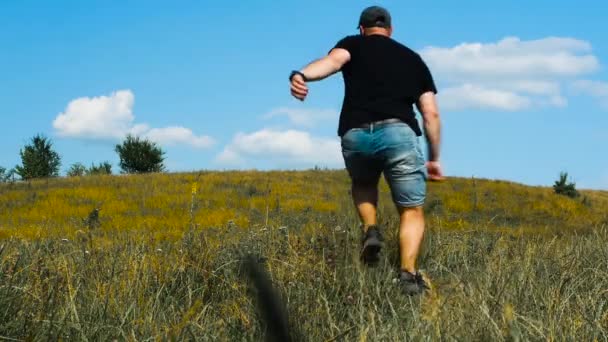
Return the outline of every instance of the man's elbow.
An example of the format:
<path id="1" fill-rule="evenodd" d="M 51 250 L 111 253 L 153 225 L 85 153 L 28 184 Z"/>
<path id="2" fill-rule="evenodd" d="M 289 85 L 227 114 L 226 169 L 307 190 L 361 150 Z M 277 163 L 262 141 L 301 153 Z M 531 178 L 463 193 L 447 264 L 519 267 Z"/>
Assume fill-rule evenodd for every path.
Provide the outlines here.
<path id="1" fill-rule="evenodd" d="M 327 57 L 331 66 L 333 72 L 335 72 L 340 71 L 345 64 L 350 60 L 350 54 L 347 50 L 338 48 L 339 49 L 333 49 Z"/>
<path id="2" fill-rule="evenodd" d="M 328 64 L 330 68 L 332 74 L 336 72 L 340 71 L 343 65 L 342 61 L 337 58 L 334 58 L 330 56 L 329 58 L 328 56 Z"/>
<path id="3" fill-rule="evenodd" d="M 424 111 L 423 116 L 425 123 L 430 123 L 428 124 L 435 123 L 439 123 L 440 121 L 440 116 L 439 111 L 435 110 L 426 110 L 428 111 Z"/>

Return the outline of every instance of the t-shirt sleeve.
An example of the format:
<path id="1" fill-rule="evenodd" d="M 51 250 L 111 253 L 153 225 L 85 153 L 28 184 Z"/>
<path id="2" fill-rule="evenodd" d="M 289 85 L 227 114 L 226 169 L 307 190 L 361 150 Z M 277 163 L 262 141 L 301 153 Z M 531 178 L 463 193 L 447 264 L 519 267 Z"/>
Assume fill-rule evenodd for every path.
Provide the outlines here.
<path id="1" fill-rule="evenodd" d="M 419 85 L 419 91 L 418 96 L 419 96 L 427 92 L 432 92 L 436 94 L 438 93 L 432 74 L 427 65 L 421 57 L 419 57 L 419 81 L 418 79 Z"/>
<path id="2" fill-rule="evenodd" d="M 357 37 L 355 36 L 348 36 L 338 41 L 336 44 L 328 53 L 332 50 L 338 48 L 344 49 L 346 50 L 352 55 L 354 49 L 357 41 Z"/>

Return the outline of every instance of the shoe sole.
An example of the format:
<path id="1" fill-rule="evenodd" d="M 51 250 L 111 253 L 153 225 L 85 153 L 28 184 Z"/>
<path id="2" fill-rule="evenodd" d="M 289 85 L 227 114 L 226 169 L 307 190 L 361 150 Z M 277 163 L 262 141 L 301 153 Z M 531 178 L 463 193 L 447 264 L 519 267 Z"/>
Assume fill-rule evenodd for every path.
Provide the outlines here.
<path id="1" fill-rule="evenodd" d="M 369 264 L 376 264 L 379 260 L 379 254 L 382 248 L 382 243 L 376 238 L 371 238 L 366 240 L 362 248 L 361 257 L 364 263 Z"/>

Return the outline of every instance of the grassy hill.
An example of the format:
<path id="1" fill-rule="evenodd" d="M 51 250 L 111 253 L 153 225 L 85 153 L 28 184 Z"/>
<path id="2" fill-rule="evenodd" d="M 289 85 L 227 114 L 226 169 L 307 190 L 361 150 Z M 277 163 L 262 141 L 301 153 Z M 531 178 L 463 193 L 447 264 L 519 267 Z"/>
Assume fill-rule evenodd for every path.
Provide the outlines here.
<path id="1" fill-rule="evenodd" d="M 393 282 L 397 260 L 397 217 L 384 182 L 379 211 L 387 239 L 382 265 L 370 270 L 358 264 L 359 229 L 349 194 L 349 180 L 343 171 L 222 172 L 69 178 L 0 185 L 0 338 L 43 339 L 145 340 L 149 339 L 260 340 L 264 330 L 238 261 L 244 253 L 257 254 L 269 271 L 288 305 L 290 318 L 304 340 L 402 340 L 406 339 L 513 340 L 607 340 L 608 332 L 608 192 L 582 191 L 584 198 L 572 199 L 554 194 L 552 189 L 492 180 L 451 178 L 441 183 L 430 183 L 426 208 L 428 229 L 421 264 L 435 288 L 424 298 L 405 298 Z"/>

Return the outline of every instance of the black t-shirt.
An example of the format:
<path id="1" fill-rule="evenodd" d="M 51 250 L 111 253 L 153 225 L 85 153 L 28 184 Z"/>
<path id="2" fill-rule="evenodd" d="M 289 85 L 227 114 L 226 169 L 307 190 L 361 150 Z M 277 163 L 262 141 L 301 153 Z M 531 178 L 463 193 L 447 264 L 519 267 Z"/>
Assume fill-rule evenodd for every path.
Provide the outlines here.
<path id="1" fill-rule="evenodd" d="M 342 67 L 345 86 L 345 93 L 339 122 L 338 135 L 342 136 L 351 128 L 370 122 L 392 118 L 398 118 L 411 126 L 418 136 L 423 135 L 416 119 L 413 106 L 422 94 L 429 91 L 437 93 L 433 78 L 426 64 L 417 53 L 389 37 L 378 35 L 357 35 L 347 37 L 339 41 L 334 48 L 340 48 L 348 50 L 352 59 Z"/>

